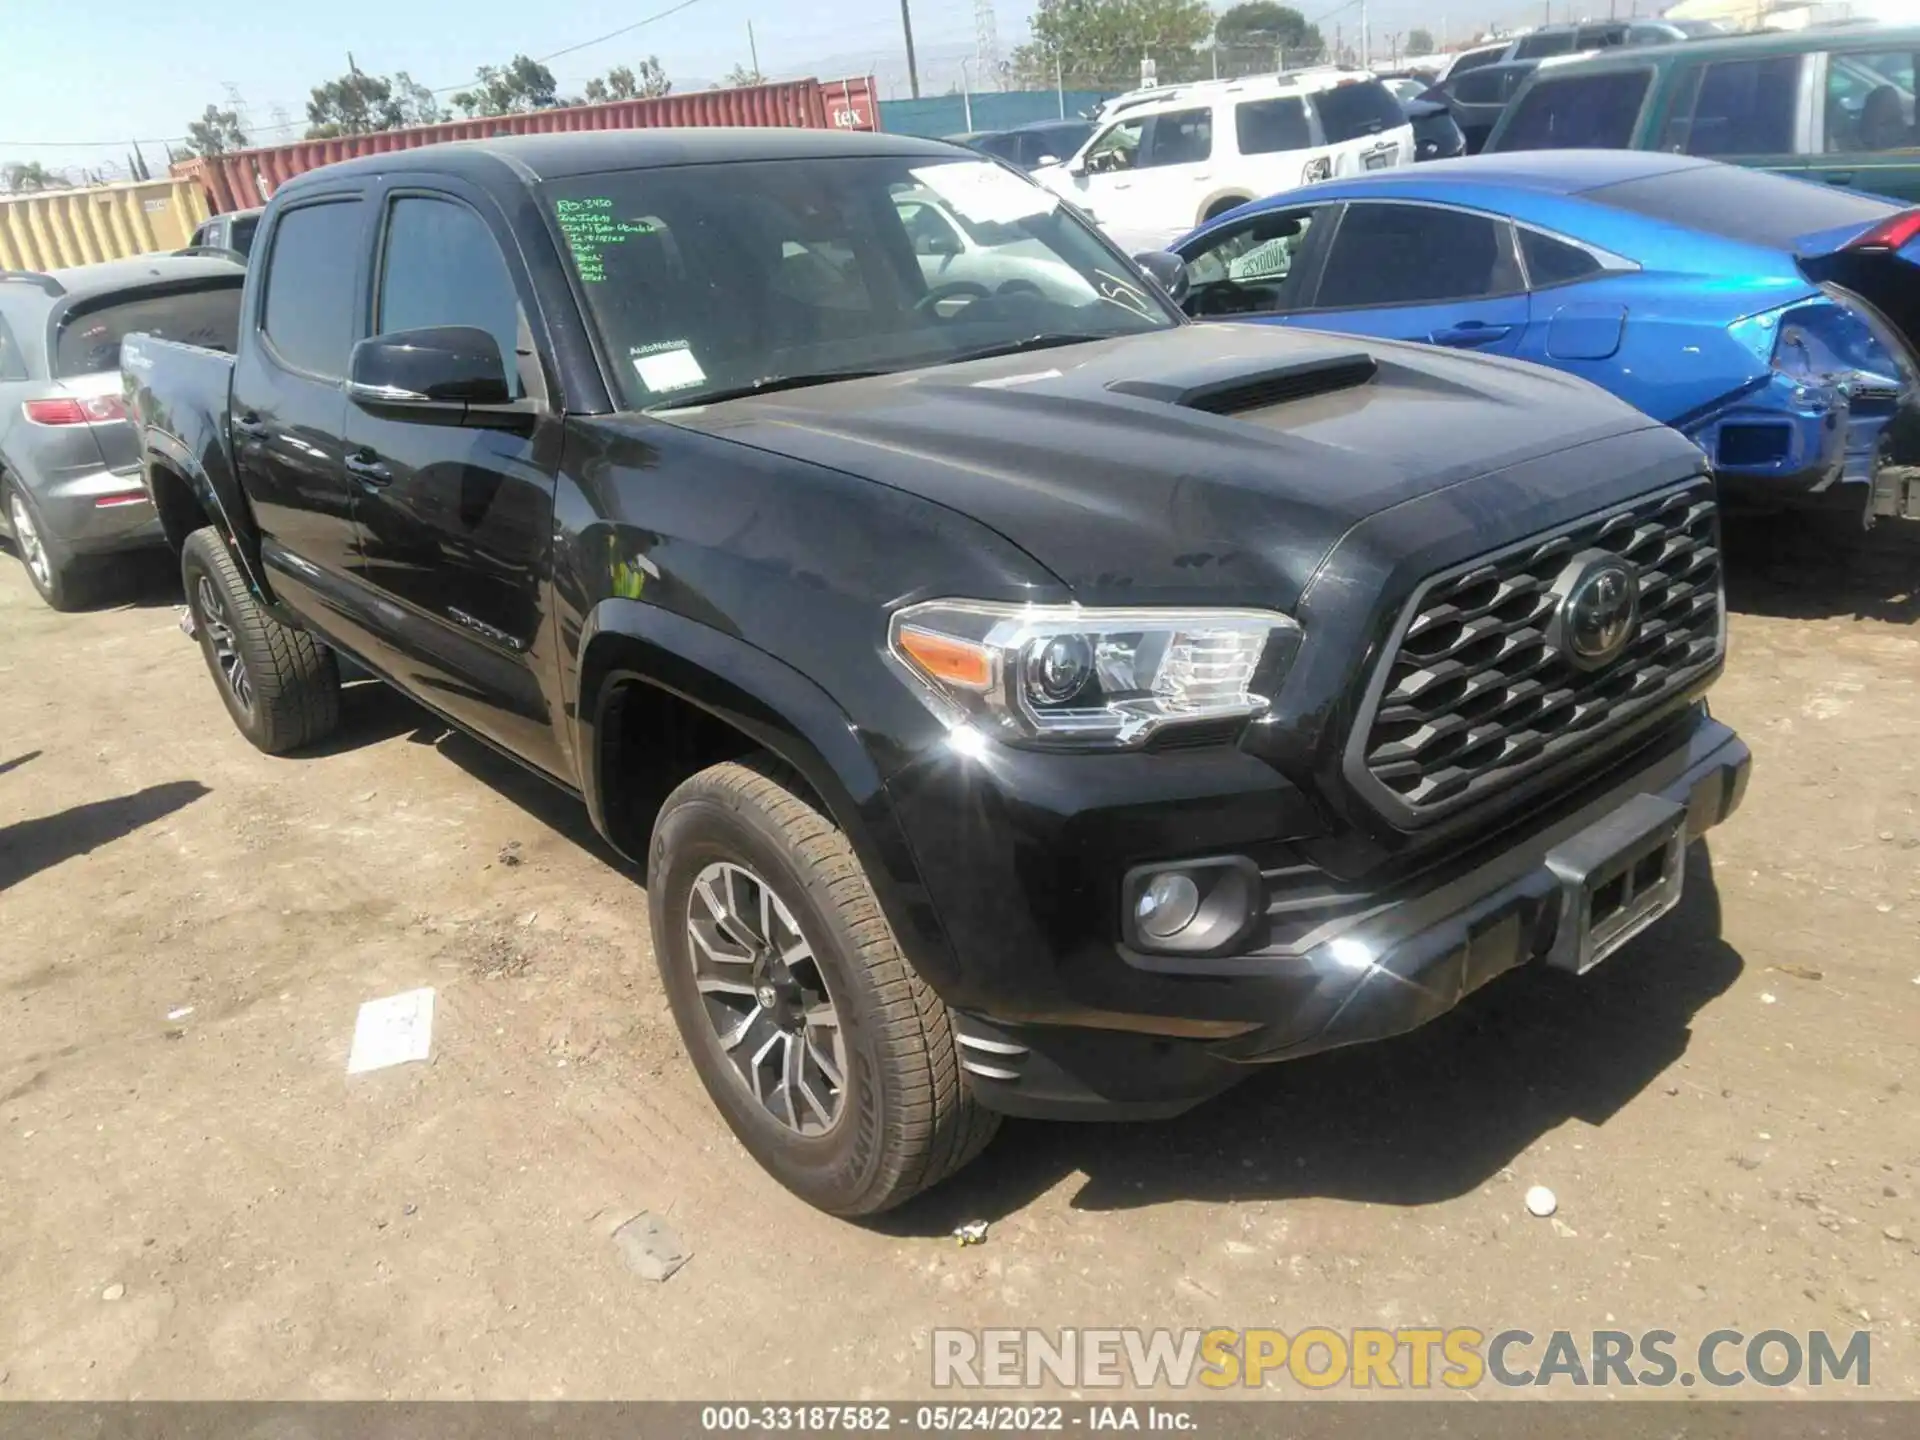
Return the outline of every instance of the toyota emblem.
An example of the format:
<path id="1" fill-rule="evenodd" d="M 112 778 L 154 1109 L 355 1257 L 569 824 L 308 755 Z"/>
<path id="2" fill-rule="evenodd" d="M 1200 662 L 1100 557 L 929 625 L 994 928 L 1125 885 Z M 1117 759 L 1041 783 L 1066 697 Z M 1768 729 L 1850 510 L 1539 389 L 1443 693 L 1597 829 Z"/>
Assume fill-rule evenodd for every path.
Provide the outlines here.
<path id="1" fill-rule="evenodd" d="M 1548 628 L 1548 641 L 1575 669 L 1596 670 L 1615 662 L 1629 646 L 1638 629 L 1639 586 L 1636 568 L 1611 552 L 1596 550 L 1577 555 L 1562 571 L 1552 587 L 1556 602 Z"/>

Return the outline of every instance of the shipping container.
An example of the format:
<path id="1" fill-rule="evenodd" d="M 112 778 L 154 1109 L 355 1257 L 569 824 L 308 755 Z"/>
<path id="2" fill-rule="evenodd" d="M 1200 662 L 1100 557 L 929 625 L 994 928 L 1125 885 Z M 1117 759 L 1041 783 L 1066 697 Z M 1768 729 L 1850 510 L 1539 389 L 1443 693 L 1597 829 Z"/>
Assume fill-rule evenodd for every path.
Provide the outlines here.
<path id="1" fill-rule="evenodd" d="M 200 185 L 214 214 L 262 205 L 281 184 L 301 173 L 346 159 L 440 143 L 508 135 L 655 127 L 772 126 L 874 130 L 878 125 L 872 77 L 825 82 L 812 79 L 543 110 L 293 143 L 179 162 L 172 174 Z"/>
<path id="2" fill-rule="evenodd" d="M 183 248 L 209 212 L 203 188 L 175 176 L 156 180 L 0 197 L 0 269 L 48 270 Z"/>

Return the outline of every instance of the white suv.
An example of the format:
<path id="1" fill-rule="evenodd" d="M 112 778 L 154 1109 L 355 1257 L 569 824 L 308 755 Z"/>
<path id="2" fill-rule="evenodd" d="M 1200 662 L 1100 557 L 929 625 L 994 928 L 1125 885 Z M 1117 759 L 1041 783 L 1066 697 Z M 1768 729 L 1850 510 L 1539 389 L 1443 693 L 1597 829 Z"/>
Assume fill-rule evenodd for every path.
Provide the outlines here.
<path id="1" fill-rule="evenodd" d="M 1313 181 L 1410 163 L 1416 154 L 1412 130 L 1398 101 L 1370 72 L 1328 67 L 1282 75 L 1174 86 L 1132 93 L 1107 103 L 1093 136 L 1068 163 L 1037 168 L 1032 177 L 1073 203 L 1128 251 L 1164 248 L 1171 240 L 1235 205 Z"/>

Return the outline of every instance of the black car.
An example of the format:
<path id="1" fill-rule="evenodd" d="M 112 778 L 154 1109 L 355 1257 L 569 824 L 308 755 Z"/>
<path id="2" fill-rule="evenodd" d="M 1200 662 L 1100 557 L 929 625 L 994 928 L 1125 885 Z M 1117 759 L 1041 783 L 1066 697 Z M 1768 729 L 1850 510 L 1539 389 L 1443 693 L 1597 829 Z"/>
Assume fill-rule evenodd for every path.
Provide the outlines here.
<path id="1" fill-rule="evenodd" d="M 1003 1115 L 1169 1116 L 1275 1061 L 1414 1028 L 1515 966 L 1591 967 L 1679 901 L 1689 842 L 1734 810 L 1750 769 L 1746 748 L 1701 702 L 1724 660 L 1714 486 L 1696 446 L 1592 386 L 1555 372 L 1420 347 L 1259 326 L 1199 326 L 1056 196 L 960 147 L 890 135 L 740 128 L 534 135 L 373 155 L 289 180 L 269 203 L 243 297 L 238 357 L 134 338 L 124 361 L 149 486 L 181 560 L 193 629 L 233 721 L 266 752 L 314 745 L 337 723 L 341 655 L 581 798 L 601 835 L 646 872 L 646 915 L 665 991 L 698 1074 L 743 1145 L 781 1182 L 828 1211 L 863 1215 L 903 1200 L 971 1159 Z M 902 209 L 930 195 L 977 230 L 968 280 L 940 280 L 948 256 L 916 253 Z"/>
<path id="2" fill-rule="evenodd" d="M 1091 136 L 1094 124 L 1089 121 L 1064 119 L 1040 122 L 999 131 L 976 132 L 956 137 L 956 141 L 978 151 L 1004 159 L 1024 170 L 1030 171 L 1042 165 L 1065 162 L 1076 154 Z"/>
<path id="3" fill-rule="evenodd" d="M 1465 154 L 1476 154 L 1480 152 L 1511 99 L 1538 67 L 1538 60 L 1522 60 L 1483 66 L 1452 76 L 1421 97 L 1422 101 L 1442 103 L 1446 108 L 1463 136 Z"/>

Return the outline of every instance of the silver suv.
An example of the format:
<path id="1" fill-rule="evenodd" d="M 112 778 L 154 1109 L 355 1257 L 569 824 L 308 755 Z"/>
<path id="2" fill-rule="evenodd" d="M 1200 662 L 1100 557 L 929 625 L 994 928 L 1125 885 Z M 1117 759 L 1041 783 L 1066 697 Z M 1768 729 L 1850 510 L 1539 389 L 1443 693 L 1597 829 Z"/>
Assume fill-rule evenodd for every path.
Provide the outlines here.
<path id="1" fill-rule="evenodd" d="M 157 255 L 44 273 L 0 270 L 0 533 L 10 537 L 36 591 L 53 609 L 71 610 L 87 603 L 104 557 L 162 541 L 157 518 L 143 489 L 136 438 L 124 415 L 119 369 L 121 339 L 139 331 L 231 352 L 235 345 L 244 267 L 222 258 Z"/>

